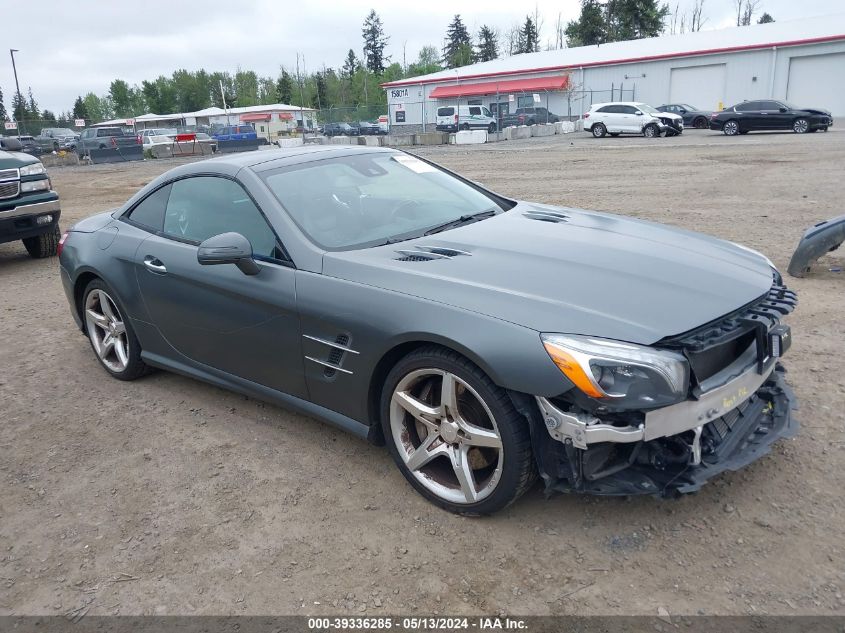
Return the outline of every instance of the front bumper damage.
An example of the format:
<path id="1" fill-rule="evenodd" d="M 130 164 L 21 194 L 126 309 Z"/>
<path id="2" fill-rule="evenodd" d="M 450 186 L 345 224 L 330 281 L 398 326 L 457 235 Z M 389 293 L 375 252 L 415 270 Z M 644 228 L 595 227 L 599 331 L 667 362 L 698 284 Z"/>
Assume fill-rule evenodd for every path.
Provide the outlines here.
<path id="1" fill-rule="evenodd" d="M 646 411 L 613 412 L 599 408 L 590 412 L 565 395 L 555 398 L 533 397 L 532 407 L 522 403 L 521 411 L 532 410 L 532 444 L 547 492 L 579 492 L 602 495 L 625 495 L 644 494 L 670 496 L 697 491 L 706 481 L 723 472 L 740 469 L 769 452 L 774 441 L 793 436 L 799 427 L 791 412 L 796 408 L 795 396 L 784 380 L 786 371 L 778 361 L 791 345 L 790 327 L 780 323 L 780 318 L 793 310 L 798 299 L 784 287 L 778 273 L 769 294 L 723 319 L 663 343 L 683 351 L 697 376 L 688 399 L 673 405 Z M 736 349 L 746 350 L 719 370 L 717 357 Z"/>
<path id="2" fill-rule="evenodd" d="M 772 444 L 779 439 L 793 437 L 799 424 L 791 414 L 796 405 L 794 394 L 783 378 L 785 371 L 779 363 L 767 375 L 760 386 L 736 407 L 705 420 L 697 417 L 669 417 L 647 432 L 648 420 L 639 426 L 618 428 L 603 424 L 586 424 L 587 420 L 572 422 L 571 416 L 544 399 L 538 399 L 545 421 L 546 437 L 535 439 L 535 449 L 547 492 L 579 492 L 601 495 L 625 495 L 648 494 L 666 497 L 697 491 L 706 481 L 723 472 L 740 469 L 769 452 Z M 671 435 L 663 435 L 672 425 L 689 427 Z"/>

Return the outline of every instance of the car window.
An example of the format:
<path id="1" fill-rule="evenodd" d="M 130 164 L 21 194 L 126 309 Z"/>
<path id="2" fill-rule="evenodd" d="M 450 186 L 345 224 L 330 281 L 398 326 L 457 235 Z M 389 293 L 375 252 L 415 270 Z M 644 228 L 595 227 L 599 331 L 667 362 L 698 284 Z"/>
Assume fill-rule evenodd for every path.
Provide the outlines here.
<path id="1" fill-rule="evenodd" d="M 487 117 L 492 117 L 492 113 L 491 112 L 488 108 L 484 107 L 483 106 L 482 111 L 483 115 Z"/>
<path id="2" fill-rule="evenodd" d="M 469 109 L 469 113 L 474 116 L 477 115 L 481 115 L 481 108 L 477 106 L 471 106 Z"/>
<path id="3" fill-rule="evenodd" d="M 783 106 L 779 102 L 773 101 L 762 101 L 760 109 L 768 111 L 777 111 Z"/>
<path id="4" fill-rule="evenodd" d="M 171 188 L 169 184 L 158 189 L 144 199 L 132 209 L 128 216 L 133 223 L 140 225 L 155 232 L 159 232 L 162 230 L 166 207 Z"/>
<path id="5" fill-rule="evenodd" d="M 445 117 L 446 116 L 454 116 L 454 107 L 442 107 L 437 109 L 437 116 Z"/>
<path id="6" fill-rule="evenodd" d="M 757 101 L 749 101 L 735 106 L 735 110 L 741 112 L 754 111 L 762 109 L 760 106 L 761 102 Z"/>
<path id="7" fill-rule="evenodd" d="M 598 109 L 597 112 L 606 113 L 615 113 L 619 111 L 615 107 L 617 106 L 612 106 L 608 105 L 610 106 L 605 106 Z"/>
<path id="8" fill-rule="evenodd" d="M 619 108 L 619 112 L 623 113 L 624 114 L 630 114 L 632 115 L 639 111 L 639 109 L 633 106 L 625 105 L 623 106 L 616 106 Z"/>
<path id="9" fill-rule="evenodd" d="M 239 232 L 250 241 L 255 256 L 273 259 L 283 259 L 276 237 L 259 210 L 245 191 L 239 184 L 226 178 L 210 176 L 196 176 L 173 182 L 165 213 L 163 231 L 167 235 L 182 240 L 198 243 L 216 235 L 228 232 Z"/>

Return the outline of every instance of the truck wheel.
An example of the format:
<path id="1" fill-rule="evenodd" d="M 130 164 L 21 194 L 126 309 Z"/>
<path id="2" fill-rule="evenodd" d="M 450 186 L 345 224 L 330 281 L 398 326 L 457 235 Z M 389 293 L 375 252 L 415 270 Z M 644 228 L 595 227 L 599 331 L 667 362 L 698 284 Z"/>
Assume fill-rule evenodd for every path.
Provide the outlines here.
<path id="1" fill-rule="evenodd" d="M 58 225 L 55 225 L 52 231 L 36 236 L 28 238 L 24 238 L 22 241 L 30 256 L 34 258 L 43 258 L 55 256 L 57 252 L 58 244 L 61 238 L 61 231 Z"/>

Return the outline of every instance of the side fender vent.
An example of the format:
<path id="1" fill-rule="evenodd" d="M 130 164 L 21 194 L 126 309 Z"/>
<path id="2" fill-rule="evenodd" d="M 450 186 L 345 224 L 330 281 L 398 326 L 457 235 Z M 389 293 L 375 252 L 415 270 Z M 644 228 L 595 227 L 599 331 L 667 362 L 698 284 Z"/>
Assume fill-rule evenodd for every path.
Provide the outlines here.
<path id="1" fill-rule="evenodd" d="M 559 212 L 544 210 L 539 210 L 535 211 L 529 211 L 522 214 L 528 219 L 546 222 L 557 223 L 566 222 L 569 218 L 569 216 Z"/>
<path id="2" fill-rule="evenodd" d="M 338 366 L 343 358 L 345 352 L 341 349 L 334 347 L 332 347 L 328 357 L 328 363 Z M 344 346 L 348 345 L 349 341 L 348 335 L 344 334 L 339 334 L 335 340 L 336 344 Z M 324 371 L 324 377 L 331 378 L 338 372 L 333 368 L 326 367 Z"/>

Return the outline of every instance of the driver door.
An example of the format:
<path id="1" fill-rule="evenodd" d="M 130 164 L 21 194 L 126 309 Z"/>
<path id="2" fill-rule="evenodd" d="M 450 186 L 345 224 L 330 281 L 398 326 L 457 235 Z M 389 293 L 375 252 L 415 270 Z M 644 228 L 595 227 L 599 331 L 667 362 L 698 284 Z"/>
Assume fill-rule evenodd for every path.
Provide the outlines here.
<path id="1" fill-rule="evenodd" d="M 196 176 L 177 180 L 150 195 L 130 213 L 129 220 L 134 220 L 146 201 L 152 201 L 162 209 L 152 208 L 150 224 L 159 229 L 142 243 L 136 253 L 136 275 L 140 291 L 152 323 L 174 351 L 173 359 L 182 362 L 183 358 L 298 397 L 306 396 L 302 364 L 300 333 L 295 292 L 295 269 L 286 258 L 276 235 L 252 199 L 238 182 L 221 176 Z M 197 248 L 204 239 L 226 232 L 239 232 L 250 241 L 260 272 L 253 276 L 244 275 L 235 265 L 202 266 L 197 262 Z"/>

